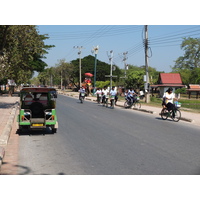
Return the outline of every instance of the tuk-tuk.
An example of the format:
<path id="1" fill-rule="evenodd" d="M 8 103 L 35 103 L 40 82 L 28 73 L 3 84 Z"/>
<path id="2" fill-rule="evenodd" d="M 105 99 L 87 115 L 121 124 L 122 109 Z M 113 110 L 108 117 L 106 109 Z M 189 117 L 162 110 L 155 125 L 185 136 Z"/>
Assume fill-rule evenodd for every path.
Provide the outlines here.
<path id="1" fill-rule="evenodd" d="M 46 127 L 50 127 L 53 133 L 56 133 L 58 126 L 56 111 L 56 103 L 57 93 L 55 89 L 53 88 L 49 88 L 29 87 L 25 87 L 27 88 L 23 88 L 20 92 L 20 108 L 18 118 L 19 127 L 19 131 L 21 131 L 25 129 L 30 130 L 37 130 L 46 129 Z"/>

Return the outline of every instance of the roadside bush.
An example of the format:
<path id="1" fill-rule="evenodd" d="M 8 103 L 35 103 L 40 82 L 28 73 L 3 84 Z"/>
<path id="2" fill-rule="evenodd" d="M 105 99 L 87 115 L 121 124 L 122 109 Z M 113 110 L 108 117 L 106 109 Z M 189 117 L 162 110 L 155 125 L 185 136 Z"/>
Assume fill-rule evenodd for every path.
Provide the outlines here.
<path id="1" fill-rule="evenodd" d="M 159 104 L 161 105 L 162 101 L 162 99 L 160 98 L 155 97 L 151 97 L 150 100 L 150 101 L 154 103 Z"/>
<path id="2" fill-rule="evenodd" d="M 96 81 L 96 87 L 99 88 L 104 88 L 106 85 L 107 87 L 110 86 L 110 81 Z M 112 85 L 115 86 L 115 84 L 116 83 L 112 82 Z"/>
<path id="3" fill-rule="evenodd" d="M 186 94 L 187 90 L 186 92 L 186 88 L 180 88 L 176 90 L 175 89 L 175 94 L 180 94 L 178 93 L 182 94 Z"/>

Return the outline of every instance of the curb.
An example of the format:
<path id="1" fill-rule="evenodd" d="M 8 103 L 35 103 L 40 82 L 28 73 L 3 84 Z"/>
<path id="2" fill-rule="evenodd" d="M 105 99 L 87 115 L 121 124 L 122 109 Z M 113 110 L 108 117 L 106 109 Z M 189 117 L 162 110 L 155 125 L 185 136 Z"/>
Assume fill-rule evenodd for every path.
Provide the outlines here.
<path id="1" fill-rule="evenodd" d="M 182 117 L 179 119 L 187 122 L 193 123 L 195 121 L 193 119 L 185 118 L 186 117 Z M 161 113 L 158 114 L 161 115 Z"/>
<path id="2" fill-rule="evenodd" d="M 181 117 L 180 120 L 186 121 L 192 123 L 194 122 L 194 120 L 187 118 L 185 118 Z"/>
<path id="3" fill-rule="evenodd" d="M 151 114 L 155 114 L 157 112 L 153 111 L 139 108 L 132 108 L 133 110 L 137 110 L 143 112 L 150 113 Z"/>
<path id="4" fill-rule="evenodd" d="M 16 112 L 18 108 L 17 109 L 18 105 L 18 102 L 15 103 L 17 104 L 15 104 L 13 109 L 12 110 L 7 123 L 0 137 L 0 146 L 1 144 L 0 149 L 0 170 L 1 168 L 1 164 L 2 166 L 3 159 L 5 155 L 5 151 L 4 147 L 1 146 L 6 146 L 8 142 L 12 128 L 12 125 L 15 118 Z"/>
<path id="5" fill-rule="evenodd" d="M 5 151 L 3 147 L 0 147 L 0 170 L 1 168 L 1 167 L 5 153 Z"/>

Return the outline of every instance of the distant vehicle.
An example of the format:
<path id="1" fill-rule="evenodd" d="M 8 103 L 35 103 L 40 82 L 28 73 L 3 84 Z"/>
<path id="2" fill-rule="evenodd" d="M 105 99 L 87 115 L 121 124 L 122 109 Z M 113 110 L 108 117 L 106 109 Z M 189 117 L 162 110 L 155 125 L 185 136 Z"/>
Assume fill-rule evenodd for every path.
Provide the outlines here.
<path id="1" fill-rule="evenodd" d="M 18 118 L 19 127 L 19 131 L 28 130 L 42 130 L 47 128 L 45 127 L 50 127 L 53 133 L 56 133 L 58 126 L 56 110 L 56 103 L 57 93 L 55 89 L 54 88 L 50 88 L 28 87 L 24 87 L 20 92 L 20 108 Z"/>

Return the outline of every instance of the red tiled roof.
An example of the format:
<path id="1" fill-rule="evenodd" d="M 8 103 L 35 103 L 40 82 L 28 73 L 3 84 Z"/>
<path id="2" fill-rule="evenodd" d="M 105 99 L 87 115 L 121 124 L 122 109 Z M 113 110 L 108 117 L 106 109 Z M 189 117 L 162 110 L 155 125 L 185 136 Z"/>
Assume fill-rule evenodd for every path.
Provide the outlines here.
<path id="1" fill-rule="evenodd" d="M 192 91 L 196 92 L 195 91 L 197 92 L 198 91 L 200 91 L 200 85 L 198 85 L 190 84 L 189 87 L 190 88 L 186 90 L 193 92 Z"/>
<path id="2" fill-rule="evenodd" d="M 193 85 L 191 84 L 189 85 L 190 89 L 200 89 L 200 85 Z"/>
<path id="3" fill-rule="evenodd" d="M 182 82 L 181 77 L 179 73 L 160 73 L 160 84 L 182 84 Z"/>

